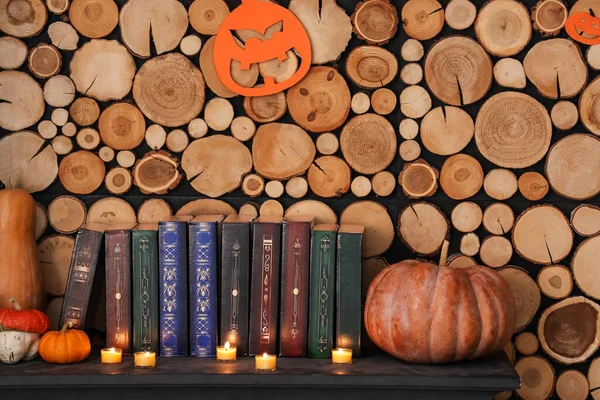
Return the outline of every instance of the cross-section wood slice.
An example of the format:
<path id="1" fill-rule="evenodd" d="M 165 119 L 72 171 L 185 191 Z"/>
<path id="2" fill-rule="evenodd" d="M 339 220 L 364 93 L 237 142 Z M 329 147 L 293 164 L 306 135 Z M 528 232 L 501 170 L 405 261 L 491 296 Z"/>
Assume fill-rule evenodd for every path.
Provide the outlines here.
<path id="1" fill-rule="evenodd" d="M 66 291 L 67 282 L 69 274 L 71 259 L 75 242 L 74 237 L 63 235 L 54 235 L 45 238 L 38 244 L 37 249 L 43 277 L 44 287 L 46 294 L 53 296 L 63 296 Z"/>
<path id="2" fill-rule="evenodd" d="M 119 24 L 122 38 L 125 45 L 130 49 L 132 53 L 142 58 L 148 58 L 151 54 L 151 42 L 156 50 L 156 54 L 160 55 L 176 48 L 187 31 L 188 25 L 188 14 L 183 4 L 176 0 L 129 0 L 121 9 L 119 16 Z"/>
<path id="3" fill-rule="evenodd" d="M 229 8 L 226 2 L 222 0 L 196 0 L 189 6 L 189 18 L 192 28 L 203 35 L 216 35 L 221 24 L 229 14 L 230 12 Z"/>
<path id="4" fill-rule="evenodd" d="M 483 98 L 491 87 L 493 75 L 493 65 L 490 57 L 478 42 L 466 36 L 450 36 L 435 43 L 428 52 L 425 62 L 425 78 L 430 89 L 437 98 L 451 105 L 458 106 L 471 104 Z"/>
<path id="5" fill-rule="evenodd" d="M 321 154 L 326 155 L 333 155 L 338 151 L 339 147 L 339 142 L 338 138 L 335 134 L 331 133 L 323 133 L 318 136 L 315 144 L 317 149 Z"/>
<path id="6" fill-rule="evenodd" d="M 401 49 L 401 56 L 404 61 L 411 62 L 415 62 L 420 61 L 423 57 L 425 53 L 424 48 L 420 41 L 410 38 L 403 42 Z"/>
<path id="7" fill-rule="evenodd" d="M 509 341 L 507 345 L 503 349 L 508 358 L 510 362 L 514 365 L 516 358 L 516 350 L 512 341 Z"/>
<path id="8" fill-rule="evenodd" d="M 548 193 L 549 189 L 549 185 L 546 179 L 542 174 L 535 172 L 530 171 L 525 173 L 519 177 L 518 182 L 519 190 L 523 196 L 527 199 L 531 201 L 536 201 L 540 200 Z"/>
<path id="9" fill-rule="evenodd" d="M 165 194 L 177 187 L 182 178 L 182 176 L 178 170 L 179 164 L 178 160 L 166 151 L 162 150 L 157 152 L 149 152 L 136 162 L 133 172 L 133 183 L 145 194 Z"/>
<path id="10" fill-rule="evenodd" d="M 53 45 L 62 50 L 68 50 L 72 51 L 78 49 L 79 36 L 76 30 L 70 24 L 60 21 L 51 24 L 48 28 L 48 34 Z"/>
<path id="11" fill-rule="evenodd" d="M 450 106 L 442 106 L 429 111 L 422 120 L 420 129 L 422 143 L 430 152 L 440 155 L 450 155 L 458 153 L 465 148 L 472 139 L 474 134 L 475 128 L 473 120 L 468 113 L 459 108 Z"/>
<path id="12" fill-rule="evenodd" d="M 365 231 L 363 245 L 363 257 L 366 258 L 380 255 L 386 252 L 392 244 L 394 237 L 394 226 L 386 208 L 378 202 L 372 201 L 359 201 L 351 204 L 343 210 L 340 216 L 340 224 L 353 224 L 365 226 Z"/>
<path id="13" fill-rule="evenodd" d="M 371 106 L 371 100 L 369 95 L 363 92 L 358 92 L 352 96 L 351 107 L 352 111 L 356 114 L 363 114 L 367 112 Z"/>
<path id="14" fill-rule="evenodd" d="M 512 210 L 507 204 L 501 203 L 493 203 L 486 208 L 483 214 L 483 225 L 487 231 L 495 235 L 504 235 L 509 232 L 513 228 L 515 220 L 514 212 Z"/>
<path id="15" fill-rule="evenodd" d="M 477 13 L 477 8 L 470 0 L 451 0 L 446 7 L 445 12 L 445 18 L 446 22 L 452 29 L 459 30 L 463 30 L 469 28 L 474 23 Z"/>
<path id="16" fill-rule="evenodd" d="M 402 68 L 400 72 L 400 78 L 402 82 L 408 85 L 417 85 L 422 81 L 423 77 L 423 70 L 420 64 L 416 63 L 406 63 Z"/>
<path id="17" fill-rule="evenodd" d="M 137 219 L 135 211 L 127 201 L 116 197 L 104 197 L 92 204 L 87 215 L 86 223 L 102 223 L 106 224 L 125 223 L 136 223 Z"/>
<path id="18" fill-rule="evenodd" d="M 288 7 L 291 12 L 295 14 L 305 29 L 310 40 L 312 50 L 311 59 L 313 64 L 322 64 L 337 60 L 346 48 L 352 36 L 352 24 L 350 18 L 346 13 L 345 10 L 338 5 L 335 0 L 291 0 Z"/>
<path id="19" fill-rule="evenodd" d="M 55 152 L 59 155 L 65 155 L 70 153 L 73 149 L 73 145 L 72 140 L 68 137 L 63 135 L 55 137 L 52 141 L 52 147 Z"/>
<path id="20" fill-rule="evenodd" d="M 405 32 L 411 37 L 418 40 L 428 40 L 433 38 L 440 33 L 444 25 L 445 15 L 443 6 L 436 0 L 419 0 L 415 1 L 411 0 L 406 2 L 402 9 L 402 21 Z"/>
<path id="21" fill-rule="evenodd" d="M 581 120 L 585 127 L 592 133 L 600 137 L 600 103 L 598 99 L 600 96 L 600 77 L 597 77 L 586 87 L 580 97 L 579 104 L 579 111 Z"/>
<path id="22" fill-rule="evenodd" d="M 179 46 L 182 53 L 190 57 L 195 55 L 199 53 L 201 49 L 202 45 L 202 40 L 199 36 L 195 35 L 188 35 L 182 39 Z"/>
<path id="23" fill-rule="evenodd" d="M 585 237 L 594 236 L 600 233 L 600 207 L 590 204 L 581 204 L 574 209 L 571 214 L 571 225 L 576 233 L 582 236 L 587 236 Z"/>
<path id="24" fill-rule="evenodd" d="M 600 397 L 600 356 L 591 361 L 589 368 L 587 376 L 590 386 L 592 389 L 590 393 L 594 400 L 598 400 Z"/>
<path id="25" fill-rule="evenodd" d="M 116 195 L 120 195 L 124 194 L 130 190 L 132 186 L 133 180 L 132 176 L 128 169 L 121 167 L 115 167 L 109 171 L 106 175 L 105 180 L 105 185 L 107 189 L 111 194 Z"/>
<path id="26" fill-rule="evenodd" d="M 237 214 L 236 210 L 230 205 L 222 200 L 208 199 L 200 199 L 191 201 L 183 206 L 177 211 L 176 215 L 189 215 L 193 216 L 206 215 L 223 215 L 225 216 L 233 214 Z"/>
<path id="27" fill-rule="evenodd" d="M 385 88 L 380 88 L 375 91 L 372 95 L 371 102 L 373 109 L 377 114 L 384 115 L 388 115 L 392 113 L 395 109 L 398 101 L 397 96 L 392 90 Z"/>
<path id="28" fill-rule="evenodd" d="M 572 134 L 561 139 L 552 146 L 547 156 L 545 169 L 549 184 L 556 193 L 564 197 L 575 200 L 585 200 L 593 197 L 600 193 L 600 159 L 600 138 L 587 134 Z"/>
<path id="29" fill-rule="evenodd" d="M 28 66 L 33 75 L 41 79 L 45 79 L 54 76 L 60 71 L 62 64 L 62 57 L 58 49 L 52 45 L 43 43 L 42 43 L 33 48 L 29 53 L 28 62 Z"/>
<path id="30" fill-rule="evenodd" d="M 232 136 L 242 142 L 248 141 L 254 137 L 256 132 L 256 126 L 253 120 L 246 116 L 238 116 L 232 120 L 230 128 Z"/>
<path id="31" fill-rule="evenodd" d="M 232 104 L 227 99 L 216 97 L 207 102 L 204 112 L 204 119 L 207 124 L 212 130 L 221 132 L 229 128 L 234 117 L 234 110 Z"/>
<path id="32" fill-rule="evenodd" d="M 194 118 L 188 125 L 188 133 L 191 138 L 197 139 L 205 136 L 208 132 L 208 126 L 205 121 L 201 118 Z"/>
<path id="33" fill-rule="evenodd" d="M 46 7 L 41 0 L 0 0 L 0 31 L 4 32 L 5 34 L 20 38 L 26 38 L 38 35 L 43 29 L 47 21 L 48 15 Z"/>
<path id="34" fill-rule="evenodd" d="M 600 15 L 600 5 L 594 0 L 577 0 L 574 5 L 570 8 L 569 13 L 569 17 L 576 13 L 585 12 L 589 13 L 591 9 L 593 14 L 597 16 Z"/>
<path id="35" fill-rule="evenodd" d="M 259 175 L 255 174 L 249 174 L 244 177 L 242 184 L 242 190 L 244 194 L 250 197 L 256 197 L 262 194 L 265 187 L 265 183 L 263 178 Z"/>
<path id="36" fill-rule="evenodd" d="M 410 118 L 420 118 L 427 114 L 430 110 L 432 105 L 432 100 L 427 90 L 420 86 L 416 85 L 412 85 L 405 88 L 400 95 L 400 107 L 402 114 Z"/>
<path id="37" fill-rule="evenodd" d="M 259 208 L 260 208 L 258 204 L 251 202 L 247 202 L 240 207 L 239 211 L 239 215 L 245 215 L 257 218 L 259 215 Z"/>
<path id="38" fill-rule="evenodd" d="M 166 140 L 166 146 L 168 150 L 174 153 L 181 153 L 186 149 L 189 144 L 189 138 L 186 132 L 182 129 L 176 129 L 168 133 Z"/>
<path id="39" fill-rule="evenodd" d="M 564 214 L 555 206 L 545 204 L 531 207 L 524 211 L 517 219 L 513 228 L 512 239 L 515 249 L 520 256 L 531 262 L 542 265 L 554 264 L 560 261 L 569 255 L 573 245 L 574 236 L 568 221 Z"/>
<path id="40" fill-rule="evenodd" d="M 285 189 L 283 184 L 281 181 L 273 180 L 268 182 L 265 186 L 265 193 L 270 197 L 276 199 L 276 198 L 280 198 L 284 193 Z"/>
<path id="41" fill-rule="evenodd" d="M 69 110 L 70 115 L 73 120 L 77 125 L 82 126 L 90 126 L 99 119 L 100 113 L 100 109 L 97 102 L 93 99 L 86 97 L 80 97 L 73 102 Z"/>
<path id="42" fill-rule="evenodd" d="M 438 185 L 437 181 L 439 176 L 439 171 L 429 165 L 426 161 L 420 159 L 412 163 L 408 163 L 404 164 L 403 169 L 399 174 L 398 181 L 403 190 L 404 193 L 407 197 L 415 199 L 432 196 L 437 191 Z"/>
<path id="43" fill-rule="evenodd" d="M 41 121 L 38 125 L 38 131 L 39 135 L 45 139 L 51 139 L 55 137 L 58 131 L 57 127 L 53 122 L 48 120 L 43 120 L 45 121 Z"/>
<path id="44" fill-rule="evenodd" d="M 600 70 L 600 44 L 596 45 L 594 45 L 589 47 L 586 53 L 586 59 L 588 63 L 591 68 L 596 70 Z"/>
<path id="45" fill-rule="evenodd" d="M 528 10 L 521 2 L 514 0 L 499 0 L 488 2 L 480 9 L 474 24 L 475 32 L 479 41 L 486 49 L 490 54 L 500 57 L 512 56 L 518 54 L 530 41 L 532 34 L 532 26 L 530 16 Z"/>
<path id="46" fill-rule="evenodd" d="M 148 146 L 152 149 L 156 151 L 160 150 L 164 146 L 166 142 L 167 135 L 165 130 L 161 125 L 155 124 L 150 126 L 146 129 L 145 136 L 145 140 Z"/>
<path id="47" fill-rule="evenodd" d="M 595 353 L 600 343 L 600 306 L 593 301 L 580 296 L 565 299 L 547 308 L 541 316 L 538 325 L 538 336 L 543 350 L 553 358 L 564 364 L 571 364 L 583 362 Z"/>
<path id="48" fill-rule="evenodd" d="M 300 62 L 298 57 L 293 50 L 286 51 L 286 59 L 282 61 L 276 58 L 263 62 L 259 63 L 259 72 L 263 79 L 271 78 L 277 83 L 283 82 L 291 78 L 295 74 L 299 67 Z"/>
<path id="49" fill-rule="evenodd" d="M 505 168 L 526 168 L 536 163 L 542 159 L 548 150 L 552 136 L 552 125 L 550 117 L 545 107 L 534 98 L 525 94 L 517 92 L 503 92 L 489 98 L 481 108 L 477 116 L 475 126 L 475 139 L 478 149 L 484 157 L 495 164 Z"/>
<path id="50" fill-rule="evenodd" d="M 528 332 L 523 332 L 516 337 L 515 342 L 515 346 L 518 351 L 522 354 L 527 355 L 531 355 L 538 351 L 539 345 L 539 341 L 534 333 Z"/>
<path id="51" fill-rule="evenodd" d="M 352 180 L 351 187 L 352 192 L 355 196 L 360 198 L 365 197 L 370 194 L 372 189 L 371 182 L 367 177 L 363 176 L 357 176 Z"/>
<path id="52" fill-rule="evenodd" d="M 479 205 L 473 202 L 460 202 L 453 210 L 451 214 L 451 220 L 453 225 L 458 231 L 467 233 L 475 231 L 482 223 L 483 213 Z"/>
<path id="53" fill-rule="evenodd" d="M 336 213 L 326 204 L 317 200 L 304 200 L 292 204 L 286 211 L 284 216 L 306 215 L 314 217 L 314 224 L 337 224 L 338 220 Z"/>
<path id="54" fill-rule="evenodd" d="M 71 193 L 78 194 L 90 194 L 100 187 L 104 179 L 105 173 L 105 164 L 98 156 L 88 151 L 82 150 L 70 154 L 61 160 L 59 167 L 58 175 L 61 182 L 65 189 Z"/>
<path id="55" fill-rule="evenodd" d="M 404 140 L 399 147 L 399 155 L 403 161 L 410 162 L 414 161 L 420 157 L 421 153 L 421 148 L 419 144 L 416 140 Z"/>
<path id="56" fill-rule="evenodd" d="M 100 116 L 99 123 L 99 129 L 102 140 L 105 144 L 116 150 L 130 150 L 135 148 L 143 142 L 146 132 L 146 126 L 144 116 L 136 106 L 126 102 L 122 102 L 113 104 L 104 110 Z"/>
<path id="57" fill-rule="evenodd" d="M 477 265 L 476 261 L 471 257 L 460 253 L 458 254 L 454 254 L 448 257 L 448 267 L 451 268 L 460 268 L 458 269 L 466 268 Z"/>
<path id="58" fill-rule="evenodd" d="M 119 165 L 124 168 L 128 168 L 133 167 L 136 161 L 136 156 L 134 152 L 127 150 L 123 150 L 125 151 L 119 151 L 116 156 L 116 160 Z"/>
<path id="59" fill-rule="evenodd" d="M 307 179 L 303 177 L 294 177 L 287 182 L 285 188 L 287 194 L 291 197 L 297 199 L 304 197 L 307 194 L 309 186 Z"/>
<path id="60" fill-rule="evenodd" d="M 440 184 L 445 193 L 451 198 L 455 200 L 461 200 L 466 199 L 476 194 L 482 188 L 484 177 L 483 170 L 479 162 L 474 158 L 466 154 L 457 154 L 448 158 L 443 164 L 440 175 Z"/>
<path id="61" fill-rule="evenodd" d="M 553 107 L 551 111 L 551 118 L 554 126 L 559 129 L 567 131 L 573 128 L 577 123 L 579 119 L 579 111 L 576 105 L 569 101 L 558 101 Z"/>
<path id="62" fill-rule="evenodd" d="M 403 139 L 410 140 L 414 139 L 418 136 L 419 132 L 419 125 L 414 119 L 408 118 L 404 118 L 400 123 L 399 128 L 399 132 Z"/>
<path id="63" fill-rule="evenodd" d="M 73 0 L 69 10 L 69 18 L 72 24 L 79 33 L 89 38 L 96 39 L 102 38 L 110 34 L 116 27 L 119 21 L 119 10 L 116 3 L 112 0 Z"/>
<path id="64" fill-rule="evenodd" d="M 548 399 L 552 395 L 556 378 L 554 370 L 551 364 L 544 358 L 537 356 L 529 356 L 521 359 L 515 364 L 515 368 L 518 374 L 522 377 L 520 388 L 515 390 L 519 397 L 525 400 L 529 400 Z"/>
<path id="65" fill-rule="evenodd" d="M 254 136 L 252 147 L 252 154 L 255 171 L 266 178 L 284 180 L 304 173 L 310 166 L 315 156 L 316 152 L 315 146 L 310 137 L 303 129 L 295 125 L 275 123 L 261 125 Z"/>
<path id="66" fill-rule="evenodd" d="M 87 150 L 92 150 L 96 148 L 100 144 L 101 140 L 99 133 L 95 129 L 89 128 L 84 128 L 77 133 L 76 139 L 77 143 L 82 149 Z"/>
<path id="67" fill-rule="evenodd" d="M 597 272 L 597 267 L 600 254 L 600 236 L 596 236 L 587 239 L 579 245 L 573 256 L 571 263 L 571 267 L 574 279 L 580 289 L 587 295 L 596 299 L 600 299 L 600 279 Z"/>
<path id="68" fill-rule="evenodd" d="M 224 98 L 231 98 L 238 95 L 225 86 L 221 81 L 215 69 L 214 58 L 215 35 L 207 40 L 201 50 L 199 63 L 207 85 L 217 96 Z M 237 60 L 233 60 L 231 64 L 230 72 L 234 81 L 241 86 L 246 87 L 253 87 L 257 82 L 259 71 L 257 64 L 251 64 L 249 69 L 241 69 L 241 63 Z M 242 42 L 237 43 L 241 45 Z"/>
<path id="69" fill-rule="evenodd" d="M 519 60 L 512 58 L 501 58 L 494 66 L 494 77 L 496 81 L 500 86 L 518 89 L 525 89 L 527 80 L 524 68 Z"/>
<path id="70" fill-rule="evenodd" d="M 498 270 L 498 272 L 505 280 L 509 285 L 513 293 L 515 300 L 517 317 L 516 315 L 515 331 L 518 332 L 528 326 L 536 314 L 541 302 L 541 293 L 536 283 L 529 275 L 527 271 L 521 268 L 512 266 L 508 266 Z"/>
<path id="71" fill-rule="evenodd" d="M 479 255 L 483 263 L 488 266 L 494 268 L 498 268 L 508 264 L 513 254 L 513 249 L 510 240 L 502 236 L 490 236 L 483 240 L 480 248 Z"/>
<path id="72" fill-rule="evenodd" d="M 46 230 L 48 225 L 47 213 L 45 207 L 39 203 L 36 203 L 36 213 L 35 236 L 35 241 L 39 240 L 44 234 Z"/>
<path id="73" fill-rule="evenodd" d="M 61 15 L 69 9 L 70 1 L 68 0 L 46 0 L 46 4 L 48 8 L 49 11 L 57 15 Z"/>
<path id="74" fill-rule="evenodd" d="M 371 184 L 373 192 L 378 196 L 388 196 L 392 194 L 396 186 L 396 180 L 394 176 L 391 172 L 387 171 L 381 171 L 373 176 L 371 180 Z"/>
<path id="75" fill-rule="evenodd" d="M 72 122 L 67 122 L 61 129 L 62 134 L 69 138 L 75 136 L 77 132 L 77 126 Z"/>
<path id="76" fill-rule="evenodd" d="M 22 41 L 16 38 L 9 36 L 4 36 L 0 38 L 0 68 L 7 70 L 18 69 L 24 63 L 27 58 L 28 50 L 27 45 Z"/>
<path id="77" fill-rule="evenodd" d="M 387 85 L 395 78 L 398 72 L 398 62 L 394 54 L 387 50 L 376 46 L 360 46 L 354 48 L 349 54 L 346 63 L 346 73 L 348 78 L 358 86 L 369 89 L 379 88 Z"/>
<path id="78" fill-rule="evenodd" d="M 205 83 L 202 73 L 183 54 L 173 53 L 164 55 L 153 58 L 145 63 L 137 73 L 133 86 L 133 95 L 137 105 L 147 118 L 158 124 L 170 127 L 176 127 L 187 124 L 199 115 L 204 105 L 205 97 Z"/>
<path id="79" fill-rule="evenodd" d="M 368 0 L 358 3 L 352 17 L 352 23 L 354 27 L 354 31 L 357 35 L 359 39 L 364 40 L 369 44 L 374 45 L 383 45 L 389 42 L 396 34 L 399 20 L 397 9 L 389 0 Z"/>
<path id="80" fill-rule="evenodd" d="M 446 218 L 442 211 L 436 206 L 430 203 L 423 202 L 414 203 L 403 209 L 399 216 L 398 225 L 398 235 L 410 250 L 422 256 L 430 256 L 435 254 L 440 250 L 450 231 L 450 227 Z"/>
<path id="81" fill-rule="evenodd" d="M 16 71 L 0 71 L 0 128 L 12 131 L 17 131 L 31 126 L 38 122 L 43 115 L 45 107 L 43 93 L 39 84 L 30 76 L 24 72 Z"/>
<path id="82" fill-rule="evenodd" d="M 351 172 L 347 163 L 339 157 L 333 156 L 325 156 L 315 159 L 308 171 L 308 182 L 311 189 L 317 196 L 328 198 L 339 197 L 350 190 L 351 180 Z"/>
<path id="83" fill-rule="evenodd" d="M 287 91 L 287 99 L 290 115 L 300 126 L 309 131 L 318 133 L 330 131 L 337 128 L 343 124 L 348 116 L 350 110 L 351 96 L 348 86 L 341 74 L 331 67 L 319 66 L 311 68 L 306 76 L 298 83 Z"/>
<path id="84" fill-rule="evenodd" d="M 75 232 L 85 223 L 87 215 L 87 210 L 85 204 L 79 199 L 73 196 L 64 195 L 58 197 L 51 202 L 48 207 L 48 219 L 50 224 L 57 232 L 65 234 L 70 234 Z"/>
<path id="85" fill-rule="evenodd" d="M 35 133 L 28 131 L 22 131 L 3 136 L 0 140 L 0 180 L 7 188 L 21 188 L 31 193 L 42 191 L 52 184 L 55 180 L 58 173 L 58 166 L 56 154 L 48 142 Z"/>
<path id="86" fill-rule="evenodd" d="M 518 191 L 518 181 L 516 175 L 508 169 L 494 169 L 489 171 L 484 180 L 484 189 L 487 195 L 496 200 L 506 200 L 512 197 Z"/>
<path id="87" fill-rule="evenodd" d="M 340 136 L 340 147 L 345 159 L 354 170 L 362 174 L 373 174 L 381 171 L 388 167 L 392 162 L 395 156 L 397 143 L 395 130 L 389 122 L 384 117 L 371 113 L 354 117 L 345 125 Z"/>
<path id="88" fill-rule="evenodd" d="M 75 97 L 75 85 L 67 76 L 61 75 L 56 75 L 47 80 L 43 89 L 43 95 L 46 102 L 53 107 L 65 107 L 70 105 L 73 101 Z"/>
<path id="89" fill-rule="evenodd" d="M 589 382 L 584 374 L 577 370 L 567 370 L 559 376 L 556 382 L 556 393 L 561 400 L 587 400 L 589 393 Z"/>
<path id="90" fill-rule="evenodd" d="M 588 71 L 586 63 L 577 44 L 571 40 L 567 39 L 557 38 L 542 41 L 533 46 L 527 54 L 523 62 L 525 72 L 528 78 L 536 87 L 542 95 L 553 99 L 564 98 L 572 98 L 582 91 L 587 82 Z"/>
<path id="91" fill-rule="evenodd" d="M 534 25 L 534 29 L 538 30 L 544 36 L 555 36 L 559 34 L 561 30 L 565 25 L 568 17 L 568 12 L 567 7 L 562 0 L 539 0 L 532 9 L 531 15 Z"/>
<path id="92" fill-rule="evenodd" d="M 133 58 L 124 46 L 115 40 L 95 39 L 86 43 L 75 52 L 70 63 L 70 78 L 74 82 L 78 92 L 100 101 L 119 100 L 127 95 L 131 89 L 136 68 Z"/>
<path id="93" fill-rule="evenodd" d="M 62 127 L 63 126 L 67 123 L 69 115 L 67 110 L 63 108 L 57 108 L 52 112 L 51 117 L 52 122 L 53 122 L 58 126 Z"/>
<path id="94" fill-rule="evenodd" d="M 570 269 L 562 265 L 550 265 L 542 268 L 538 274 L 537 279 L 538 286 L 539 286 L 542 293 L 546 296 L 552 299 L 562 299 L 567 297 L 570 295 L 573 288 L 573 278 Z"/>
<path id="95" fill-rule="evenodd" d="M 221 135 L 213 135 L 193 141 L 186 149 L 183 154 L 181 165 L 190 183 L 195 190 L 210 197 L 218 197 L 234 190 L 241 185 L 243 177 L 252 170 L 252 157 L 248 148 L 233 137 Z"/>
<path id="96" fill-rule="evenodd" d="M 258 97 L 246 97 L 244 100 L 244 110 L 249 117 L 256 122 L 261 123 L 267 123 L 276 121 L 286 113 L 287 109 L 287 104 L 284 92 L 271 95 Z"/>
<path id="97" fill-rule="evenodd" d="M 169 217 L 173 215 L 173 211 L 170 205 L 165 199 L 154 198 L 144 201 L 138 209 L 137 216 L 138 221 L 140 224 L 145 223 L 156 223 L 164 218 Z"/>
<path id="98" fill-rule="evenodd" d="M 463 235 L 461 239 L 460 246 L 460 251 L 464 254 L 468 256 L 475 256 L 479 252 L 480 248 L 480 240 L 476 233 L 471 232 Z"/>
<path id="99" fill-rule="evenodd" d="M 259 213 L 260 217 L 264 216 L 283 217 L 284 213 L 284 208 L 280 202 L 276 200 L 271 199 L 266 201 L 260 206 Z"/>

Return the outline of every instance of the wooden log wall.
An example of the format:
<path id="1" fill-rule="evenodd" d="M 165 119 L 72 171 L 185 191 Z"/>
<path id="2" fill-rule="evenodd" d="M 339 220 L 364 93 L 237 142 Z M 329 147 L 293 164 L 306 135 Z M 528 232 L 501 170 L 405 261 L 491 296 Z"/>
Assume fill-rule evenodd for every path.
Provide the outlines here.
<path id="1" fill-rule="evenodd" d="M 302 82 L 284 93 L 262 98 L 242 98 L 222 85 L 212 67 L 214 35 L 228 12 L 240 3 L 236 0 L 0 0 L 0 186 L 25 187 L 39 201 L 37 235 L 44 265 L 51 318 L 59 311 L 74 233 L 86 220 L 151 222 L 173 213 L 314 214 L 319 222 L 367 224 L 363 288 L 388 263 L 416 257 L 434 257 L 446 237 L 451 240 L 450 266 L 459 268 L 478 263 L 498 269 L 516 292 L 519 330 L 506 350 L 522 377 L 522 389 L 496 397 L 600 399 L 599 339 L 600 260 L 600 45 L 591 48 L 571 41 L 562 28 L 568 13 L 587 12 L 600 16 L 598 0 L 494 0 L 489 2 L 462 0 L 327 0 L 280 0 L 304 23 L 313 45 L 313 68 Z M 231 72 L 239 83 L 249 87 L 266 78 L 285 80 L 297 69 L 300 61 L 292 50 L 284 62 L 273 60 L 244 70 L 234 63 Z M 258 34 L 245 29 L 236 33 L 240 43 Z M 102 329 L 102 314 L 97 312 L 95 327 Z M 282 28 L 275 23 L 266 35 Z"/>

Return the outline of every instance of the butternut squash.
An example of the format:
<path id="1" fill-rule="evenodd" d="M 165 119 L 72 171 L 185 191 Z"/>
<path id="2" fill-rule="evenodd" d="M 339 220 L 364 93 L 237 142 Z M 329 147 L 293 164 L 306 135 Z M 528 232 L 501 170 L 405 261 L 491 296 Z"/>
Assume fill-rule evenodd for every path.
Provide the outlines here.
<path id="1" fill-rule="evenodd" d="M 29 193 L 21 189 L 5 189 L 0 191 L 0 308 L 13 308 L 10 299 L 19 299 L 22 309 L 32 309 L 45 310 L 46 297 L 43 288 L 42 276 L 35 238 L 36 212 L 36 203 Z"/>

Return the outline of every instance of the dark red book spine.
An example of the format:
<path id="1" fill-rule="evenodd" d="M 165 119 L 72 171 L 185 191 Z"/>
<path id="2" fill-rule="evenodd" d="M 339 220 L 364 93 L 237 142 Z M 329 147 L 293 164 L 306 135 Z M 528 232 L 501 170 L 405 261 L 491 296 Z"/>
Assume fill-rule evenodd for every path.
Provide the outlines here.
<path id="1" fill-rule="evenodd" d="M 249 355 L 266 353 L 275 354 L 277 349 L 278 308 L 280 263 L 281 239 L 281 222 L 254 222 L 253 227 L 253 243 L 250 313 Z"/>
<path id="2" fill-rule="evenodd" d="M 284 221 L 282 231 L 281 300 L 279 338 L 280 342 L 279 355 L 293 357 L 306 357 L 307 353 L 309 269 L 310 249 L 310 238 L 311 222 L 296 222 Z"/>
<path id="3" fill-rule="evenodd" d="M 122 348 L 124 354 L 130 354 L 132 345 L 131 286 L 131 230 L 116 230 L 106 232 L 105 258 L 106 276 L 106 347 Z"/>

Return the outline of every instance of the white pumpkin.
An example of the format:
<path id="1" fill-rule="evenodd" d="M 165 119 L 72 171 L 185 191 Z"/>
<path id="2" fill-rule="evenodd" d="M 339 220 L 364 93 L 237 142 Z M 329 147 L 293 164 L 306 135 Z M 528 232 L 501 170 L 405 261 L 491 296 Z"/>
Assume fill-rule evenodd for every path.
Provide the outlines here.
<path id="1" fill-rule="evenodd" d="M 36 333 L 30 333 L 15 331 L 0 331 L 0 362 L 7 364 L 14 364 L 22 360 L 32 360 L 37 354 L 39 341 L 41 335 Z"/>

